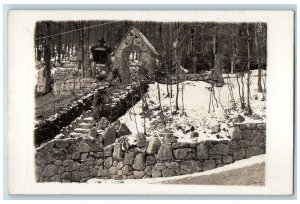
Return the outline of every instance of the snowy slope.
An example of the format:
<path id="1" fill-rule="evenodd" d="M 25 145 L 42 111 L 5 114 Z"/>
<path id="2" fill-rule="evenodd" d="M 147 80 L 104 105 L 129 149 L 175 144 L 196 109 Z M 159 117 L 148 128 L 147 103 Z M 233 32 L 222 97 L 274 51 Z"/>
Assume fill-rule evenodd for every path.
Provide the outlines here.
<path id="1" fill-rule="evenodd" d="M 227 124 L 230 119 L 234 118 L 239 114 L 243 115 L 246 119 L 243 123 L 250 122 L 260 122 L 265 121 L 266 115 L 265 117 L 266 100 L 262 101 L 262 94 L 257 92 L 257 74 L 253 72 L 251 80 L 251 105 L 253 112 L 261 116 L 264 120 L 255 120 L 249 117 L 245 116 L 240 108 L 237 79 L 235 75 L 230 76 L 224 75 L 226 85 L 220 88 L 215 88 L 215 92 L 216 100 L 212 98 L 214 104 L 209 113 L 210 89 L 211 85 L 208 83 L 200 81 L 186 81 L 179 84 L 180 92 L 178 99 L 179 105 L 179 112 L 173 116 L 171 112 L 175 110 L 175 102 L 176 84 L 172 85 L 173 93 L 173 98 L 166 97 L 167 93 L 167 86 L 160 83 L 161 101 L 164 112 L 164 116 L 167 121 L 166 127 L 164 127 L 161 119 L 159 105 L 157 84 L 150 84 L 149 90 L 146 95 L 147 102 L 149 106 L 149 113 L 151 120 L 145 118 L 146 132 L 149 137 L 156 136 L 162 138 L 163 135 L 159 133 L 171 132 L 177 137 L 179 142 L 198 142 L 201 140 L 208 140 L 206 139 L 219 140 L 230 139 L 227 131 L 228 127 Z M 139 132 L 144 132 L 144 121 L 142 109 L 142 100 L 141 100 L 123 116 L 119 120 L 126 124 L 133 133 L 133 135 Z M 232 107 L 233 104 L 230 101 L 230 92 L 227 83 L 232 82 L 234 99 L 236 103 L 236 110 L 231 110 L 227 118 L 219 102 L 220 101 L 225 110 Z M 221 132 L 212 135 L 211 127 L 217 124 L 221 124 Z M 191 138 L 191 133 L 190 129 L 194 127 L 195 131 L 199 133 L 199 137 Z M 182 87 L 183 89 L 183 102 L 182 104 Z M 245 98 L 247 92 L 245 86 Z M 184 105 L 184 112 L 181 110 Z M 246 86 L 246 80 L 244 80 L 245 84 Z M 218 107 L 216 101 L 218 101 Z"/>

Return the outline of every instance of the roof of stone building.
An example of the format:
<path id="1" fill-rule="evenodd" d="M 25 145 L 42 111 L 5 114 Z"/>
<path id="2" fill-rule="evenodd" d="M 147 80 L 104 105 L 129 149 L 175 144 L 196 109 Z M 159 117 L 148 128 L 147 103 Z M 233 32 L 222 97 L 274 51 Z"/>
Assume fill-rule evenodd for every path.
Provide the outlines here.
<path id="1" fill-rule="evenodd" d="M 124 36 L 119 45 L 120 46 L 125 40 L 128 35 L 133 32 L 136 35 L 140 37 L 143 41 L 155 55 L 159 55 L 155 48 L 154 47 L 144 35 L 141 31 L 134 27 L 130 27 L 130 28 Z M 116 48 L 119 49 L 119 48 L 120 47 Z"/>

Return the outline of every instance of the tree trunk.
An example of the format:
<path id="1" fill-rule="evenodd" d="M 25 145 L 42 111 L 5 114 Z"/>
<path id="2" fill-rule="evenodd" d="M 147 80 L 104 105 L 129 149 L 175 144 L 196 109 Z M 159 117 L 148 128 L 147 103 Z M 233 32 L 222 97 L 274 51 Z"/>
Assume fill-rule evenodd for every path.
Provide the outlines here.
<path id="1" fill-rule="evenodd" d="M 252 114 L 252 110 L 250 104 L 250 79 L 251 75 L 250 70 L 250 61 L 251 57 L 250 52 L 250 37 L 249 28 L 249 24 L 247 24 L 247 31 L 246 29 L 247 33 L 247 59 L 248 57 L 247 62 L 247 69 L 248 73 L 247 80 L 247 102 L 248 114 L 250 115 Z"/>
<path id="2" fill-rule="evenodd" d="M 48 93 L 51 89 L 51 45 L 50 38 L 46 38 L 45 41 L 44 57 L 45 65 L 45 88 L 44 93 Z M 46 30 L 47 36 L 50 36 L 51 34 L 51 27 L 50 23 L 46 23 Z"/>
<path id="3" fill-rule="evenodd" d="M 257 26 L 259 25 L 255 24 L 255 38 L 256 52 L 257 56 L 258 70 L 258 92 L 262 93 L 261 73 L 261 58 L 260 54 L 261 56 L 260 49 L 260 43 L 258 37 L 258 32 L 257 34 L 258 29 Z"/>

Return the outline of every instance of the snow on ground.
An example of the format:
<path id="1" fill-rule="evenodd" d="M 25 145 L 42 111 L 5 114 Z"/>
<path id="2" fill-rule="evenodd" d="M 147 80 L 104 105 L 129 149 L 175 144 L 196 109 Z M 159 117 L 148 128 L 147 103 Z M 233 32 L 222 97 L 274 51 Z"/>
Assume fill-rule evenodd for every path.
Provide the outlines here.
<path id="1" fill-rule="evenodd" d="M 209 83 L 200 81 L 186 81 L 179 84 L 180 91 L 178 99 L 179 109 L 178 113 L 173 115 L 172 113 L 175 109 L 176 93 L 176 84 L 172 85 L 173 94 L 172 98 L 167 97 L 167 85 L 163 84 L 159 84 L 161 95 L 161 101 L 164 112 L 164 117 L 167 123 L 165 128 L 163 124 L 159 106 L 158 91 L 157 83 L 149 85 L 149 90 L 145 95 L 149 108 L 148 114 L 146 115 L 145 122 L 146 132 L 148 137 L 155 137 L 163 138 L 163 133 L 169 132 L 178 138 L 178 142 L 198 142 L 202 140 L 226 140 L 230 139 L 228 132 L 228 122 L 239 114 L 243 115 L 246 119 L 243 123 L 252 122 L 260 122 L 265 121 L 266 115 L 265 116 L 266 100 L 262 100 L 263 95 L 257 92 L 257 74 L 254 70 L 251 80 L 251 105 L 253 112 L 264 118 L 261 120 L 255 120 L 250 117 L 244 115 L 244 111 L 240 109 L 237 79 L 235 75 L 231 75 L 224 74 L 225 85 L 219 88 L 215 87 L 215 91 L 216 101 L 213 97 L 214 109 L 212 106 L 209 113 L 210 89 L 211 85 Z M 144 115 L 142 109 L 142 99 L 135 106 L 128 110 L 126 114 L 119 119 L 121 122 L 126 124 L 133 133 L 129 139 L 133 141 L 133 136 L 138 132 L 144 132 Z M 228 86 L 229 80 L 232 82 L 233 94 L 237 109 L 232 109 L 233 103 L 231 102 L 230 93 Z M 212 134 L 211 126 L 221 124 L 221 132 Z M 191 133 L 193 130 L 199 133 L 199 137 L 191 138 Z M 223 109 L 231 109 L 227 117 Z M 245 81 L 245 97 L 247 96 L 246 85 L 246 78 Z M 183 89 L 183 104 L 182 101 L 182 87 Z M 182 110 L 184 106 L 184 113 Z M 219 105 L 222 104 L 223 108 Z"/>
<path id="2" fill-rule="evenodd" d="M 146 179 L 127 179 L 123 180 L 103 179 L 89 179 L 87 183 L 99 183 L 114 184 L 112 183 L 121 184 L 123 183 L 128 184 L 140 184 L 138 183 L 145 184 L 158 184 L 164 181 L 181 179 L 188 178 L 198 177 L 201 176 L 214 174 L 241 168 L 265 162 L 266 158 L 266 154 L 261 154 L 263 155 L 254 156 L 250 158 L 237 161 L 233 163 L 226 165 L 225 166 L 202 172 L 195 173 L 186 175 L 175 176 L 171 177 L 148 178 Z"/>

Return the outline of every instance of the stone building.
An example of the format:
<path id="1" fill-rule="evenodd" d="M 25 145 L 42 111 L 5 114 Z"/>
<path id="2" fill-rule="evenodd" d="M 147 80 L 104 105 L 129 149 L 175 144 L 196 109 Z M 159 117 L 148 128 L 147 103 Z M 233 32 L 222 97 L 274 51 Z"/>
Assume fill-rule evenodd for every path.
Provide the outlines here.
<path id="1" fill-rule="evenodd" d="M 119 46 L 115 50 L 114 58 L 113 69 L 117 69 L 120 75 L 122 82 L 127 84 L 132 81 L 136 80 L 137 74 L 140 70 L 146 70 L 147 74 L 146 74 L 148 78 L 153 78 L 155 74 L 155 70 L 157 66 L 157 59 L 159 54 L 153 46 L 148 40 L 137 28 L 131 27 L 124 37 L 121 41 Z"/>

